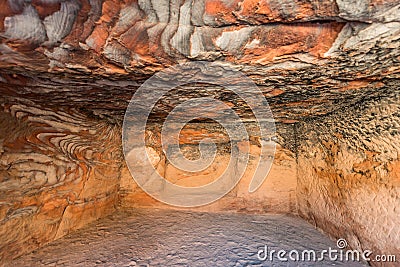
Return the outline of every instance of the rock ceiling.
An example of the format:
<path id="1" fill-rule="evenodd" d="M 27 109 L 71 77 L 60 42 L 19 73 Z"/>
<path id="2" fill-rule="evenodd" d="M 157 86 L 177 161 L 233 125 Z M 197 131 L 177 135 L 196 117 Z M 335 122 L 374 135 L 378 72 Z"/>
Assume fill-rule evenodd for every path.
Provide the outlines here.
<path id="1" fill-rule="evenodd" d="M 23 101 L 57 109 L 75 109 L 108 119 L 121 120 L 130 99 L 137 88 L 155 72 L 178 63 L 201 60 L 219 62 L 224 66 L 242 71 L 254 81 L 266 97 L 276 120 L 290 123 L 310 117 L 323 115 L 355 105 L 361 101 L 398 94 L 400 71 L 400 3 L 396 1 L 367 0 L 363 1 L 335 1 L 299 0 L 295 1 L 257 0 L 199 0 L 195 1 L 155 0 L 124 1 L 114 0 L 0 0 L 0 89 L 2 102 Z M 248 114 L 246 107 L 232 92 L 209 85 L 193 84 L 168 94 L 158 104 L 153 114 L 155 119 L 162 117 L 180 101 L 204 94 L 232 103 L 239 113 Z"/>

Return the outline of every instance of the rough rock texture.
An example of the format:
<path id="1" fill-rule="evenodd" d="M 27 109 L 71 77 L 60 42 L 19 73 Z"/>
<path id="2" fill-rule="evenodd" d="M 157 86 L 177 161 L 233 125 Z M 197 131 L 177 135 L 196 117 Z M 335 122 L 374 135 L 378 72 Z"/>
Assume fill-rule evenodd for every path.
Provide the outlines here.
<path id="1" fill-rule="evenodd" d="M 118 203 L 119 172 L 121 157 L 120 149 L 118 145 L 120 138 L 119 132 L 112 126 L 103 121 L 94 120 L 69 110 L 63 110 L 53 111 L 22 104 L 1 104 L 0 121 L 0 259 L 0 264 L 45 244 L 70 232 L 98 218 L 114 211 Z"/>
<path id="2" fill-rule="evenodd" d="M 302 134 L 298 157 L 298 189 L 299 211 L 302 216 L 334 237 L 345 237 L 353 247 L 359 249 L 371 249 L 375 254 L 390 252 L 400 256 L 400 230 L 398 226 L 400 219 L 400 180 L 399 173 L 400 138 L 399 134 L 400 124 L 400 91 L 395 91 L 385 98 L 378 98 L 343 111 L 339 111 L 324 118 L 303 123 L 298 127 Z"/>
<path id="3" fill-rule="evenodd" d="M 250 133 L 250 147 L 249 160 L 244 175 L 234 189 L 221 199 L 208 205 L 194 208 L 195 210 L 208 211 L 236 211 L 258 213 L 272 212 L 297 214 L 296 187 L 297 183 L 296 172 L 296 162 L 294 153 L 289 150 L 278 145 L 272 167 L 265 181 L 257 191 L 250 193 L 248 187 L 253 176 L 260 156 L 260 136 L 252 125 L 246 125 Z M 197 158 L 199 141 L 208 138 L 218 146 L 218 152 L 212 165 L 204 170 L 197 172 L 186 172 L 179 169 L 166 159 L 158 136 L 153 134 L 160 132 L 153 127 L 149 134 L 148 148 L 147 152 L 157 159 L 154 165 L 160 175 L 172 183 L 183 186 L 192 187 L 205 185 L 217 179 L 225 170 L 228 166 L 231 154 L 229 147 L 229 137 L 226 133 L 220 132 L 221 128 L 212 123 L 192 123 L 180 132 L 180 141 L 183 153 L 188 158 Z M 121 171 L 120 200 L 122 207 L 167 207 L 169 206 L 152 198 L 148 195 L 135 183 L 126 165 Z M 281 125 L 280 132 L 293 139 L 293 125 Z M 126 161 L 137 160 L 143 156 L 133 153 L 132 157 L 128 156 Z"/>
<path id="4" fill-rule="evenodd" d="M 220 1 L 211 0 L 197 1 L 76 1 L 35 1 L 31 2 L 1 0 L 0 20 L 3 36 L 0 52 L 1 82 L 16 85 L 2 90 L 4 94 L 23 97 L 39 103 L 54 106 L 67 105 L 86 110 L 104 117 L 110 117 L 114 114 L 122 115 L 132 94 L 144 79 L 156 71 L 179 62 L 190 60 L 207 60 L 223 62 L 249 75 L 260 87 L 273 109 L 275 118 L 280 121 L 298 120 L 311 115 L 315 116 L 326 114 L 338 108 L 354 104 L 372 93 L 378 94 L 396 86 L 393 78 L 398 78 L 399 54 L 399 4 L 395 1 L 322 2 L 318 1 Z M 235 99 L 231 92 L 218 89 L 215 98 Z M 179 101 L 180 93 L 170 97 L 168 104 L 174 105 Z M 169 107 L 160 103 L 157 110 L 161 113 Z"/>
<path id="5" fill-rule="evenodd" d="M 301 253 L 303 249 L 313 249 L 318 253 L 324 249 L 337 248 L 335 243 L 301 219 L 285 215 L 213 214 L 208 213 L 175 211 L 152 209 L 141 209 L 120 211 L 96 222 L 29 255 L 24 256 L 12 263 L 17 266 L 35 267 L 42 266 L 119 266 L 123 267 L 146 266 L 206 266 L 239 267 L 248 265 L 253 266 L 267 266 L 272 263 L 268 259 L 262 261 L 257 258 L 257 252 L 266 245 L 271 249 L 284 249 L 289 251 L 295 248 Z M 274 266 L 343 266 L 357 267 L 366 266 L 358 262 L 349 261 L 332 261 L 326 256 L 323 261 L 314 262 L 310 261 L 297 262 L 293 261 L 280 262 L 275 254 L 272 261 Z"/>
<path id="6" fill-rule="evenodd" d="M 362 0 L 352 1 L 278 0 L 178 0 L 50 0 L 0 0 L 0 87 L 2 110 L 1 114 L 0 203 L 0 253 L 4 259 L 12 258 L 43 244 L 112 210 L 117 200 L 118 179 L 122 171 L 121 200 L 122 205 L 148 204 L 129 178 L 121 157 L 120 132 L 124 112 L 133 94 L 144 81 L 157 71 L 180 62 L 204 60 L 221 63 L 221 71 L 214 74 L 222 76 L 227 66 L 242 71 L 256 83 L 267 99 L 278 125 L 277 140 L 279 147 L 271 176 L 255 198 L 245 195 L 246 180 L 211 210 L 224 208 L 262 212 L 280 209 L 286 212 L 296 211 L 294 196 L 294 179 L 298 181 L 297 197 L 299 213 L 336 238 L 346 234 L 352 247 L 370 247 L 386 253 L 398 253 L 399 245 L 398 188 L 398 122 L 400 58 L 400 5 L 398 1 Z M 253 121 L 250 110 L 235 94 L 217 86 L 196 84 L 169 93 L 157 104 L 150 118 L 151 123 L 160 123 L 174 106 L 189 98 L 207 95 L 226 102 L 249 122 Z M 171 180 L 184 182 L 185 175 L 171 168 L 155 145 L 156 156 L 160 158 L 160 168 Z M 196 131 L 185 134 L 183 143 L 190 156 L 196 145 L 191 138 L 196 138 Z M 219 162 L 226 162 L 226 155 L 220 153 Z M 257 151 L 257 142 L 252 142 L 253 148 Z M 203 174 L 206 180 L 213 178 Z"/>

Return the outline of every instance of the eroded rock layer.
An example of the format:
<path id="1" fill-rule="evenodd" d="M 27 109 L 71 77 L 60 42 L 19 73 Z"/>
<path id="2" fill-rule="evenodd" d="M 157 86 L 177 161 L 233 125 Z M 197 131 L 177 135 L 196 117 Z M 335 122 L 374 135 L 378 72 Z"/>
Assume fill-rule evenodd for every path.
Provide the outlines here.
<path id="1" fill-rule="evenodd" d="M 366 103 L 344 110 L 338 111 L 325 118 L 302 123 L 299 127 L 301 134 L 298 161 L 298 188 L 299 212 L 312 223 L 336 237 L 346 238 L 353 247 L 362 250 L 370 250 L 377 254 L 385 254 L 389 252 L 399 256 L 400 248 L 400 232 L 397 226 L 400 220 L 400 190 L 399 163 L 400 139 L 400 107 L 399 103 L 400 93 L 397 91 L 382 99 L 376 98 Z"/>
<path id="2" fill-rule="evenodd" d="M 158 206 L 135 185 L 124 163 L 121 145 L 121 128 L 124 113 L 133 94 L 153 73 L 178 63 L 196 61 L 212 61 L 220 64 L 220 71 L 211 74 L 222 79 L 229 68 L 241 71 L 254 81 L 267 99 L 277 125 L 276 142 L 278 147 L 270 177 L 255 195 L 247 194 L 248 176 L 229 195 L 204 210 L 234 210 L 258 212 L 274 211 L 299 213 L 335 238 L 346 237 L 353 248 L 373 248 L 376 252 L 399 253 L 399 211 L 398 157 L 400 50 L 400 2 L 388 0 L 343 1 L 209 0 L 125 0 L 0 0 L 0 91 L 1 95 L 0 138 L 0 261 L 8 260 L 44 244 L 112 211 L 118 202 L 124 206 L 144 205 Z M 159 125 L 174 107 L 188 99 L 206 96 L 223 101 L 249 123 L 255 123 L 251 111 L 245 103 L 230 91 L 217 85 L 192 84 L 170 92 L 157 102 L 149 120 L 155 126 L 150 135 L 159 136 Z M 229 142 L 212 125 L 200 120 L 183 131 L 181 143 L 189 156 L 194 156 L 200 138 L 209 137 L 223 147 Z M 186 183 L 188 175 L 174 169 L 164 157 L 157 140 L 147 146 L 158 160 L 158 169 L 169 180 Z M 223 151 L 218 156 L 215 168 L 199 174 L 190 183 L 209 181 L 229 155 Z M 250 154 L 256 158 L 259 136 L 253 133 Z"/>
<path id="3" fill-rule="evenodd" d="M 370 94 L 382 94 L 398 84 L 392 80 L 399 77 L 399 3 L 392 1 L 321 2 L 315 1 L 219 1 L 212 0 L 186 1 L 76 1 L 2 1 L 0 15 L 2 42 L 0 46 L 1 85 L 3 94 L 19 96 L 50 105 L 69 105 L 107 116 L 111 114 L 122 115 L 132 94 L 143 81 L 157 71 L 173 64 L 190 60 L 217 61 L 242 71 L 254 80 L 268 99 L 277 120 L 299 120 L 305 117 L 326 114 L 340 107 L 352 105 Z M 169 99 L 171 106 L 178 101 L 181 94 Z M 160 112 L 168 108 L 161 104 L 156 107 Z M 227 93 L 221 90 L 219 97 Z"/>
<path id="4" fill-rule="evenodd" d="M 120 135 L 114 126 L 110 125 L 105 122 L 91 119 L 71 110 L 62 110 L 54 111 L 33 106 L 28 104 L 1 105 L 0 169 L 0 262 L 4 263 L 13 258 L 32 250 L 68 233 L 96 219 L 109 214 L 114 211 L 118 203 L 119 171 L 121 159 L 121 154 L 119 145 Z"/>

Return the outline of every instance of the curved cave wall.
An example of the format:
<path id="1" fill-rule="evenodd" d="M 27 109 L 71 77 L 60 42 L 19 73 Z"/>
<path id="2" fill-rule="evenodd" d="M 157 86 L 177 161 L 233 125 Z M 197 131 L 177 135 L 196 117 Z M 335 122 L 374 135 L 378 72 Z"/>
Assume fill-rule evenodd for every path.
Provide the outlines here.
<path id="1" fill-rule="evenodd" d="M 1 113 L 1 168 L 0 207 L 1 225 L 0 229 L 1 243 L 1 262 L 3 263 L 17 256 L 30 251 L 90 222 L 114 211 L 118 204 L 119 172 L 121 167 L 120 134 L 118 128 L 107 123 L 74 113 L 59 110 L 56 112 L 31 105 L 13 104 L 9 102 L 1 107 L 5 108 Z"/>
<path id="2" fill-rule="evenodd" d="M 298 161 L 298 184 L 297 191 L 299 212 L 301 216 L 335 237 L 340 236 L 349 240 L 354 248 L 361 249 L 369 248 L 374 251 L 378 251 L 383 254 L 388 250 L 398 255 L 399 249 L 398 223 L 399 219 L 399 173 L 397 169 L 399 165 L 398 157 L 399 141 L 398 131 L 399 119 L 399 92 L 389 92 L 386 97 L 370 97 L 369 100 L 343 110 L 339 110 L 328 116 L 298 125 L 301 133 Z"/>
<path id="3" fill-rule="evenodd" d="M 259 190 L 251 194 L 247 189 L 254 167 L 252 160 L 242 180 L 229 194 L 216 202 L 198 209 L 209 211 L 278 212 L 298 214 L 334 238 L 345 237 L 352 248 L 372 250 L 377 253 L 400 255 L 400 193 L 399 132 L 400 6 L 397 1 L 337 1 L 209 0 L 187 1 L 84 0 L 24 1 L 0 0 L 0 261 L 4 263 L 68 233 L 121 207 L 169 207 L 148 197 L 134 182 L 126 166 L 121 145 L 122 120 L 130 99 L 139 86 L 156 72 L 178 63 L 202 60 L 216 62 L 242 72 L 254 81 L 267 99 L 276 123 L 276 135 L 271 137 L 277 148 L 271 172 Z M 233 93 L 207 85 L 195 85 L 171 93 L 156 105 L 147 133 L 148 148 L 157 160 L 157 170 L 171 181 L 194 184 L 212 180 L 230 156 L 222 149 L 209 169 L 195 175 L 178 171 L 165 159 L 159 137 L 161 124 L 169 110 L 185 99 L 201 96 L 207 88 L 211 90 L 210 96 L 230 104 L 237 113 L 246 118 L 250 136 L 250 156 L 256 160 L 260 145 L 259 132 L 253 130 L 251 113 Z M 217 125 L 209 122 L 193 122 L 182 131 L 180 142 L 186 155 L 193 156 L 201 139 L 206 136 L 223 148 L 229 141 Z"/>

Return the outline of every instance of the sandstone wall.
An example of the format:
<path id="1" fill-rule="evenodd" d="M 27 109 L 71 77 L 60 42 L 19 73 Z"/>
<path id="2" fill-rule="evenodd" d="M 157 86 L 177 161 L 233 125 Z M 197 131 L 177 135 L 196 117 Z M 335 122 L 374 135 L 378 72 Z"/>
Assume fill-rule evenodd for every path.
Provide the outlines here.
<path id="1" fill-rule="evenodd" d="M 385 98 L 371 97 L 369 100 L 333 113 L 329 116 L 302 123 L 298 130 L 301 136 L 298 157 L 298 198 L 300 215 L 335 238 L 345 238 L 349 243 L 351 247 L 362 250 L 371 249 L 375 254 L 397 254 L 397 259 L 400 254 L 400 231 L 399 227 L 400 217 L 400 163 L 399 159 L 400 151 L 400 96 L 398 90 L 394 90 Z"/>
<path id="2" fill-rule="evenodd" d="M 214 211 L 250 212 L 261 213 L 269 212 L 286 213 L 296 213 L 296 163 L 295 154 L 287 148 L 277 145 L 274 161 L 270 172 L 267 178 L 259 189 L 253 193 L 249 193 L 249 186 L 260 157 L 260 146 L 256 132 L 250 130 L 250 139 L 249 162 L 242 178 L 232 191 L 217 201 L 200 207 L 190 208 L 191 210 Z M 157 158 L 155 166 L 161 176 L 174 184 L 189 187 L 196 187 L 205 185 L 217 179 L 227 168 L 231 154 L 229 150 L 229 137 L 215 129 L 215 125 L 211 123 L 191 123 L 181 131 L 180 140 L 184 155 L 192 159 L 199 153 L 196 149 L 199 145 L 199 141 L 208 138 L 220 147 L 212 165 L 203 171 L 195 172 L 186 172 L 178 169 L 169 162 L 161 148 L 159 127 L 153 127 L 151 132 L 148 132 L 148 147 L 148 152 L 152 158 Z M 169 206 L 150 197 L 137 185 L 127 167 L 123 167 L 121 175 L 120 199 L 122 207 L 149 207 L 178 208 Z M 279 127 L 282 136 L 273 138 L 273 142 L 284 141 L 285 136 L 287 145 L 294 141 L 293 125 L 283 125 Z"/>
<path id="3" fill-rule="evenodd" d="M 399 44 L 400 14 L 398 1 L 367 0 L 363 1 L 308 1 L 242 0 L 228 1 L 214 0 L 180 1 L 148 0 L 144 1 L 128 0 L 62 0 L 46 1 L 38 0 L 30 2 L 1 0 L 0 5 L 0 33 L 4 38 L 0 38 L 0 83 L 24 85 L 24 93 L 10 85 L 2 93 L 24 97 L 40 104 L 56 106 L 60 105 L 85 108 L 105 117 L 121 118 L 133 93 L 143 82 L 157 71 L 178 63 L 196 60 L 216 61 L 243 72 L 253 80 L 267 98 L 277 121 L 300 120 L 309 116 L 326 114 L 336 109 L 361 100 L 366 96 L 378 90 L 392 87 L 391 78 L 399 78 Z M 156 108 L 161 113 L 167 111 L 170 105 L 175 105 L 183 95 L 174 93 L 168 102 L 162 102 Z M 216 97 L 224 101 L 235 98 L 234 94 L 221 90 L 215 90 Z M 49 102 L 47 92 L 51 92 L 54 97 Z M 200 90 L 195 88 L 191 95 L 196 95 Z M 68 95 L 68 101 L 63 97 Z"/>
<path id="4" fill-rule="evenodd" d="M 53 111 L 28 105 L 33 103 L 17 104 L 16 100 L 10 101 L 4 101 L 1 106 L 0 119 L 0 264 L 39 247 L 115 210 L 118 202 L 118 190 L 121 155 L 119 146 L 120 142 L 120 132 L 113 125 L 85 116 L 74 110 L 61 110 Z"/>
<path id="5" fill-rule="evenodd" d="M 1 237 L 11 233 L 0 246 L 1 255 L 16 255 L 36 247 L 112 210 L 117 200 L 119 165 L 123 163 L 120 154 L 120 133 L 114 125 L 120 125 L 129 100 L 140 85 L 155 72 L 177 63 L 198 60 L 218 61 L 221 65 L 221 77 L 227 66 L 241 71 L 254 81 L 267 99 L 276 121 L 288 124 L 278 131 L 278 151 L 270 176 L 256 194 L 247 195 L 247 177 L 227 196 L 206 209 L 211 210 L 281 211 L 296 212 L 295 186 L 298 178 L 297 200 L 300 214 L 333 236 L 346 235 L 353 247 L 373 247 L 378 251 L 398 251 L 398 221 L 398 193 L 396 184 L 398 169 L 398 97 L 400 56 L 400 5 L 398 1 L 367 0 L 363 1 L 240 0 L 230 1 L 214 0 L 184 1 L 150 0 L 45 0 L 24 1 L 0 0 L 0 88 L 2 106 L 0 200 Z M 171 109 L 183 100 L 204 95 L 205 86 L 194 85 L 190 90 L 175 91 L 164 97 L 156 106 L 152 122 L 160 122 Z M 127 169 L 123 167 L 121 185 L 122 206 L 157 205 L 134 185 Z M 234 94 L 224 89 L 208 86 L 213 97 L 231 105 L 235 111 L 247 118 L 250 112 Z M 155 144 L 155 155 L 160 158 L 159 170 L 169 179 L 185 182 L 186 174 L 178 172 L 168 164 Z M 196 146 L 190 139 L 192 134 L 188 134 L 184 144 L 189 152 Z M 197 176 L 211 180 L 210 173 L 220 171 L 217 167 Z M 219 153 L 218 160 L 222 165 L 227 159 L 227 154 Z M 27 100 L 18 105 L 14 98 Z M 257 150 L 257 144 L 253 143 L 253 152 Z"/>

